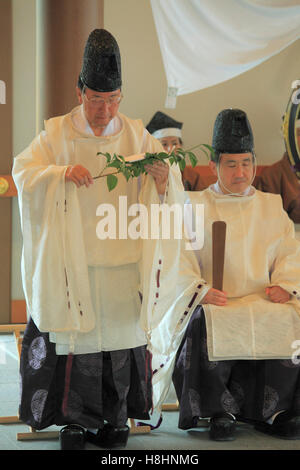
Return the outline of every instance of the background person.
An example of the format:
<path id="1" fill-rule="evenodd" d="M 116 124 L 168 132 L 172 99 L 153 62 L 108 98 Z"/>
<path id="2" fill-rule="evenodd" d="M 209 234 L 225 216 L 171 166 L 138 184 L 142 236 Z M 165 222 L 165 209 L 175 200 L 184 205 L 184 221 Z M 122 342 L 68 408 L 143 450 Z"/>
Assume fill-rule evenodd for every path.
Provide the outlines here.
<path id="1" fill-rule="evenodd" d="M 300 223 L 300 181 L 290 160 L 287 152 L 285 152 L 281 160 L 265 168 L 257 179 L 256 188 L 262 191 L 281 195 L 283 203 L 283 206 L 289 216 L 294 223 Z M 296 122 L 296 135 L 298 152 L 300 152 L 300 118 Z"/>
<path id="2" fill-rule="evenodd" d="M 154 115 L 146 127 L 146 128 L 151 135 L 160 141 L 165 151 L 169 153 L 182 147 L 183 142 L 182 139 L 182 129 L 183 123 L 177 121 L 172 118 L 164 113 L 157 111 Z"/>

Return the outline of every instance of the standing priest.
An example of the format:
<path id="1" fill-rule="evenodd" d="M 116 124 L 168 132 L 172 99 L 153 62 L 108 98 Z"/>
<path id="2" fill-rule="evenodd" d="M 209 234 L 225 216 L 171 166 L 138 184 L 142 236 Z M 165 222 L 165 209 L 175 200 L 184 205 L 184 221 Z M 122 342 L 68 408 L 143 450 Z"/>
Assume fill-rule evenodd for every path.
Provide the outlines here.
<path id="1" fill-rule="evenodd" d="M 45 128 L 14 161 L 13 175 L 18 191 L 23 237 L 22 277 L 28 312 L 30 317 L 24 337 L 21 358 L 21 374 L 22 388 L 19 418 L 37 430 L 53 425 L 66 425 L 60 432 L 62 449 L 83 448 L 85 439 L 101 447 L 126 446 L 129 429 L 126 423 L 128 418 L 149 418 L 148 412 L 151 407 L 151 382 L 149 357 L 146 353 L 146 335 L 139 323 L 141 306 L 139 292 L 141 282 L 139 267 L 143 250 L 142 240 L 122 236 L 109 238 L 99 236 L 99 216 L 107 206 L 113 207 L 116 221 L 127 220 L 128 214 L 119 213 L 119 197 L 127 198 L 127 207 L 138 202 L 138 196 L 144 204 L 158 203 L 165 196 L 167 182 L 170 194 L 175 188 L 182 189 L 179 171 L 160 162 L 148 167 L 148 176 L 127 181 L 121 174 L 116 188 L 109 192 L 104 178 L 97 178 L 106 164 L 106 157 L 96 155 L 100 152 L 127 156 L 163 150 L 161 144 L 144 129 L 141 120 L 132 120 L 118 111 L 122 97 L 121 61 L 118 43 L 107 30 L 97 29 L 90 34 L 86 44 L 77 90 L 79 105 L 68 114 L 45 121 Z"/>

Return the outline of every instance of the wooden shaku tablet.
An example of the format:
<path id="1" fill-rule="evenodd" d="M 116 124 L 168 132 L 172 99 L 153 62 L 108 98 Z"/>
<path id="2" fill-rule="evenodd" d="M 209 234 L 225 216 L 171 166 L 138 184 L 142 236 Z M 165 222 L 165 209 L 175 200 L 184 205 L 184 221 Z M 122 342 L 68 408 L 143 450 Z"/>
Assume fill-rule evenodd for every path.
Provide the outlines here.
<path id="1" fill-rule="evenodd" d="M 213 273 L 213 288 L 220 290 L 224 289 L 223 288 L 223 280 L 224 264 L 225 250 L 226 228 L 226 223 L 223 221 L 215 221 L 212 225 L 212 251 Z"/>

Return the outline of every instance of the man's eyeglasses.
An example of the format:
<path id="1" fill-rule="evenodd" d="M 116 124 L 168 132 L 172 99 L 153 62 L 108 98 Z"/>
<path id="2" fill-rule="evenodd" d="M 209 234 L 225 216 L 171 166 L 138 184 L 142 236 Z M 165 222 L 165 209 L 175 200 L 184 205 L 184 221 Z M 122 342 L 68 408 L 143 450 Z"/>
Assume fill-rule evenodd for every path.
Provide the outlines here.
<path id="1" fill-rule="evenodd" d="M 104 97 L 93 96 L 89 98 L 87 96 L 84 92 L 83 95 L 84 97 L 91 106 L 97 106 L 102 105 L 105 103 L 110 106 L 111 105 L 115 105 L 120 103 L 123 97 L 123 95 L 122 94 L 108 97 L 107 99 L 103 98 Z"/>

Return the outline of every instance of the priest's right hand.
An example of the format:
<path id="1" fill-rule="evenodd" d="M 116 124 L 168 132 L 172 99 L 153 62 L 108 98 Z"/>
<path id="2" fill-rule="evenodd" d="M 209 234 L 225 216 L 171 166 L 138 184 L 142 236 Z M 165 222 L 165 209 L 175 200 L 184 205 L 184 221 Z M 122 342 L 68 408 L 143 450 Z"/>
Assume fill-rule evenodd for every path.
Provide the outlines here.
<path id="1" fill-rule="evenodd" d="M 210 288 L 207 293 L 204 297 L 201 302 L 201 304 L 211 304 L 219 306 L 225 306 L 227 303 L 227 293 L 213 288 Z"/>
<path id="2" fill-rule="evenodd" d="M 69 166 L 66 171 L 65 176 L 65 180 L 68 181 L 72 181 L 75 183 L 78 188 L 84 185 L 87 187 L 94 183 L 93 179 L 89 171 L 84 167 L 80 165 L 76 165 L 72 166 Z"/>

